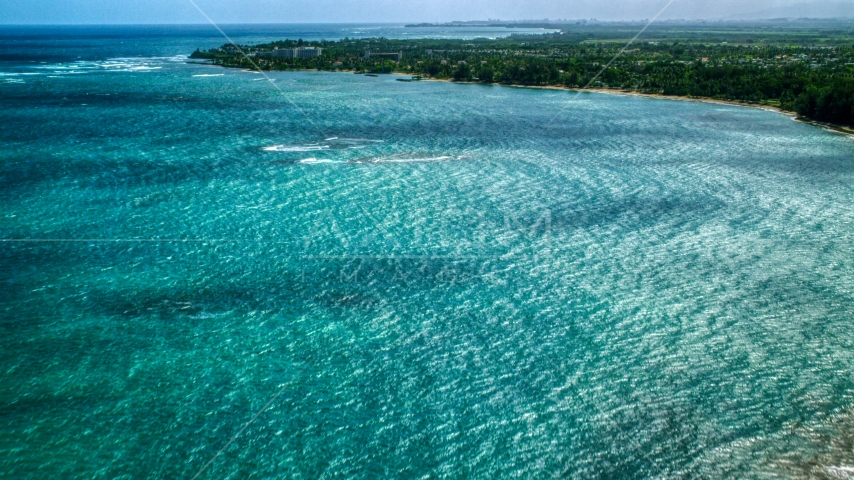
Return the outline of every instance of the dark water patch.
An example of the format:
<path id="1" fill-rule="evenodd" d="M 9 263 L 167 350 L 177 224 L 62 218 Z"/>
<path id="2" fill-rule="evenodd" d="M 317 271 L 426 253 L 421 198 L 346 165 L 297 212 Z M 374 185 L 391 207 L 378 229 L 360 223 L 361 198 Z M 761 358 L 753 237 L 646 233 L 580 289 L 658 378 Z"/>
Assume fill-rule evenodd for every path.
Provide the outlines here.
<path id="1" fill-rule="evenodd" d="M 115 263 L 116 257 L 109 251 L 78 243 L 50 242 L 11 242 L 0 242 L 0 271 L 5 272 L 1 280 L 3 286 L 0 290 L 0 304 L 5 309 L 2 315 L 4 327 L 11 328 L 31 322 L 42 322 L 45 317 L 56 315 L 59 298 L 66 297 L 62 292 L 63 282 L 59 279 L 68 278 L 69 273 L 75 272 L 82 273 L 81 262 L 85 262 L 87 268 L 109 267 Z M 45 301 L 45 295 L 49 296 L 59 294 L 50 301 Z M 32 312 L 40 312 L 33 316 Z"/>
<path id="2" fill-rule="evenodd" d="M 95 109 L 121 110 L 126 112 L 129 108 L 164 107 L 181 109 L 219 112 L 223 110 L 237 114 L 246 114 L 268 110 L 291 110 L 292 106 L 276 101 L 266 101 L 255 98 L 247 98 L 240 102 L 214 95 L 200 95 L 190 89 L 184 92 L 147 90 L 121 90 L 93 87 L 91 92 L 55 88 L 45 91 L 41 89 L 37 95 L 25 90 L 4 91 L 1 96 L 6 106 L 37 111 L 50 108 L 76 108 L 84 105 L 90 107 L 85 113 L 103 113 Z M 24 77 L 30 81 L 49 81 L 40 76 Z M 49 86 L 53 86 L 61 80 L 54 80 Z M 127 127 L 133 124 L 123 122 Z M 58 110 L 56 114 L 61 114 L 63 110 Z M 65 80 L 77 80 L 77 77 Z M 113 75 L 122 75 L 122 73 L 114 73 Z"/>
<path id="3" fill-rule="evenodd" d="M 18 195 L 32 193 L 38 186 L 47 183 L 64 182 L 73 188 L 92 189 L 113 189 L 147 187 L 172 187 L 190 183 L 205 183 L 219 179 L 239 179 L 247 181 L 258 181 L 269 178 L 267 170 L 261 166 L 248 170 L 242 160 L 224 156 L 208 161 L 187 162 L 158 159 L 146 159 L 144 155 L 137 156 L 128 153 L 112 158 L 70 158 L 62 156 L 46 156 L 5 159 L 0 166 L 0 196 L 10 199 Z M 133 202 L 134 208 L 166 200 L 168 195 L 164 190 L 155 195 Z M 125 192 L 135 195 L 137 192 Z"/>
<path id="4" fill-rule="evenodd" d="M 246 278 L 238 272 L 226 275 L 215 269 L 223 258 L 197 263 L 191 258 L 163 261 L 163 255 L 170 254 L 164 248 L 139 246 L 130 252 L 125 244 L 72 247 L 54 250 L 42 247 L 5 255 L 4 264 L 10 268 L 24 269 L 27 262 L 32 266 L 15 278 L 7 281 L 3 304 L 27 305 L 27 311 L 41 311 L 42 318 L 36 324 L 77 312 L 125 321 L 142 318 L 155 318 L 193 324 L 199 316 L 264 310 L 290 315 L 307 312 L 314 306 L 348 310 L 373 309 L 396 298 L 427 288 L 448 296 L 506 275 L 509 261 L 459 258 L 329 258 L 317 259 L 293 257 L 293 263 L 273 267 L 257 265 L 253 277 Z M 130 271 L 117 271 L 112 266 L 130 263 L 141 264 L 152 255 L 163 274 L 178 268 L 196 281 L 161 280 L 139 278 Z M 37 319 L 17 318 L 9 311 L 10 316 L 3 324 L 8 328 Z M 37 258 L 35 251 L 51 252 L 51 258 Z M 79 279 L 76 285 L 69 284 L 69 274 L 74 272 Z M 73 265 L 85 259 L 87 270 L 76 269 Z M 45 298 L 62 299 L 52 304 L 45 304 Z M 194 245 L 176 249 L 198 248 Z M 228 250 L 218 254 L 228 256 Z"/>

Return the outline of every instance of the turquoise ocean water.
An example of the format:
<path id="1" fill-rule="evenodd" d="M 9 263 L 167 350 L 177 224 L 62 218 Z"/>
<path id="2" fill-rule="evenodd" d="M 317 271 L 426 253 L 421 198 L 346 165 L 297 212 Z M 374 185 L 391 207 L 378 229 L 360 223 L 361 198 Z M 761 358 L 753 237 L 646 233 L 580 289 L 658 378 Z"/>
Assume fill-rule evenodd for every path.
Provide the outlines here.
<path id="1" fill-rule="evenodd" d="M 854 140 L 772 112 L 719 104 L 436 82 L 407 83 L 343 73 L 273 73 L 274 86 L 255 73 L 187 63 L 188 52 L 224 43 L 203 27 L 13 29 L 0 31 L 0 469 L 5 478 L 192 478 L 224 447 L 199 478 L 846 478 L 854 475 L 854 331 L 854 183 Z M 233 27 L 241 42 L 286 37 L 323 38 L 363 35 L 403 35 L 390 26 Z"/>

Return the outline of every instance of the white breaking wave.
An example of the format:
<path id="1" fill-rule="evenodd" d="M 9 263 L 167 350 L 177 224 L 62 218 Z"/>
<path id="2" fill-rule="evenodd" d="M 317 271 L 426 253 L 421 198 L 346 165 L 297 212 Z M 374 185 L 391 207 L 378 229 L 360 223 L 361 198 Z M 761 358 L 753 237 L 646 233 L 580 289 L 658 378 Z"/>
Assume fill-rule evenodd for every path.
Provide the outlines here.
<path id="1" fill-rule="evenodd" d="M 114 58 L 102 61 L 77 61 L 65 63 L 51 64 L 42 64 L 30 68 L 41 70 L 48 70 L 54 75 L 83 74 L 93 72 L 145 72 L 162 69 L 162 63 L 165 61 L 176 61 L 175 59 L 180 57 L 153 57 L 149 58 Z"/>
<path id="2" fill-rule="evenodd" d="M 194 75 L 191 76 L 195 77 L 220 77 L 225 75 L 223 74 L 198 74 Z"/>
<path id="3" fill-rule="evenodd" d="M 327 145 L 309 145 L 299 146 L 277 145 L 273 145 L 275 146 L 264 147 L 262 151 L 277 152 L 305 152 L 325 150 L 331 148 Z"/>
<path id="4" fill-rule="evenodd" d="M 408 163 L 423 162 L 442 161 L 456 159 L 456 157 L 450 156 L 437 156 L 433 157 L 424 157 L 402 158 L 393 158 L 379 159 L 376 163 Z"/>
<path id="5" fill-rule="evenodd" d="M 272 152 L 305 152 L 332 149 L 338 150 L 354 148 L 364 148 L 372 144 L 380 143 L 384 140 L 363 139 L 357 138 L 347 138 L 331 137 L 325 139 L 322 143 L 318 143 L 298 145 L 276 145 L 265 147 L 261 150 Z"/>
<path id="6" fill-rule="evenodd" d="M 158 66 L 153 67 L 145 66 L 133 66 L 125 69 L 119 69 L 119 71 L 144 71 L 157 70 L 163 68 Z"/>
<path id="7" fill-rule="evenodd" d="M 143 63 L 182 62 L 189 60 L 189 55 L 176 55 L 174 56 L 163 56 L 141 57 L 121 57 L 111 58 L 106 61 L 110 62 L 139 63 Z"/>
<path id="8" fill-rule="evenodd" d="M 326 140 L 329 141 L 335 141 L 339 143 L 355 144 L 360 143 L 365 143 L 369 144 L 374 143 L 383 143 L 384 140 L 373 139 L 355 138 L 346 138 L 333 137 Z"/>
<path id="9" fill-rule="evenodd" d="M 461 156 L 411 153 L 404 153 L 385 156 L 370 157 L 353 160 L 352 163 L 369 164 L 411 163 L 437 162 L 442 161 L 459 160 L 464 157 Z"/>
<path id="10" fill-rule="evenodd" d="M 836 466 L 832 467 L 827 467 L 828 472 L 837 473 L 854 474 L 854 467 L 842 466 Z"/>

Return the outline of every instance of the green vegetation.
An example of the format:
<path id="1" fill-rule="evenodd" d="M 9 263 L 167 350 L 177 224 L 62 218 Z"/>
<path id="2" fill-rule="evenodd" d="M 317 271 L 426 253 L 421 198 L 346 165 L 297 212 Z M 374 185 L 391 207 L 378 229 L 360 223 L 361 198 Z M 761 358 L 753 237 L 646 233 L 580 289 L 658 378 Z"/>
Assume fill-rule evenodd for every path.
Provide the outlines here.
<path id="1" fill-rule="evenodd" d="M 649 29 L 642 38 L 626 49 L 625 44 L 639 29 L 638 24 L 563 25 L 560 33 L 544 35 L 515 35 L 505 39 L 451 40 L 391 40 L 381 38 L 316 42 L 286 41 L 240 47 L 263 70 L 305 69 L 342 70 L 370 73 L 403 73 L 439 79 L 512 85 L 604 88 L 632 92 L 738 101 L 776 106 L 814 120 L 854 126 L 854 23 L 834 22 L 766 22 L 759 24 L 664 24 Z M 233 46 L 227 45 L 217 49 L 194 53 L 193 57 L 230 67 L 253 68 L 252 63 Z M 310 59 L 289 59 L 259 55 L 277 48 L 291 48 L 302 45 L 323 47 L 323 55 Z M 401 61 L 377 58 L 374 54 L 403 52 Z M 364 56 L 367 49 L 373 53 L 371 57 Z"/>

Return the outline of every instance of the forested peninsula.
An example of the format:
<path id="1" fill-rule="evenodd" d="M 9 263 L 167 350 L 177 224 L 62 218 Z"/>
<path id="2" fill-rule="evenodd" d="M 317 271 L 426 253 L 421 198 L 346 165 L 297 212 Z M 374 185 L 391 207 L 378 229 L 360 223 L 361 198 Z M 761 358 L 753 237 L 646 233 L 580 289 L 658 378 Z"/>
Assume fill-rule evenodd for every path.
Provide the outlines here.
<path id="1" fill-rule="evenodd" d="M 647 38 L 627 45 L 623 38 L 631 28 L 581 26 L 575 30 L 569 26 L 557 33 L 537 35 L 513 35 L 506 38 L 465 40 L 423 39 L 398 40 L 379 38 L 305 42 L 301 40 L 286 40 L 254 45 L 224 45 L 218 48 L 193 53 L 190 58 L 207 60 L 221 66 L 268 70 L 297 70 L 350 71 L 369 74 L 400 73 L 412 75 L 414 79 L 426 78 L 492 84 L 602 89 L 669 96 L 723 100 L 770 106 L 794 112 L 807 119 L 852 127 L 854 120 L 854 28 L 835 25 L 831 28 L 810 27 L 812 35 L 803 33 L 807 28 L 774 31 L 753 26 L 720 31 L 703 28 L 661 27 Z M 276 55 L 277 50 L 313 48 L 320 54 L 311 58 L 292 58 Z"/>

